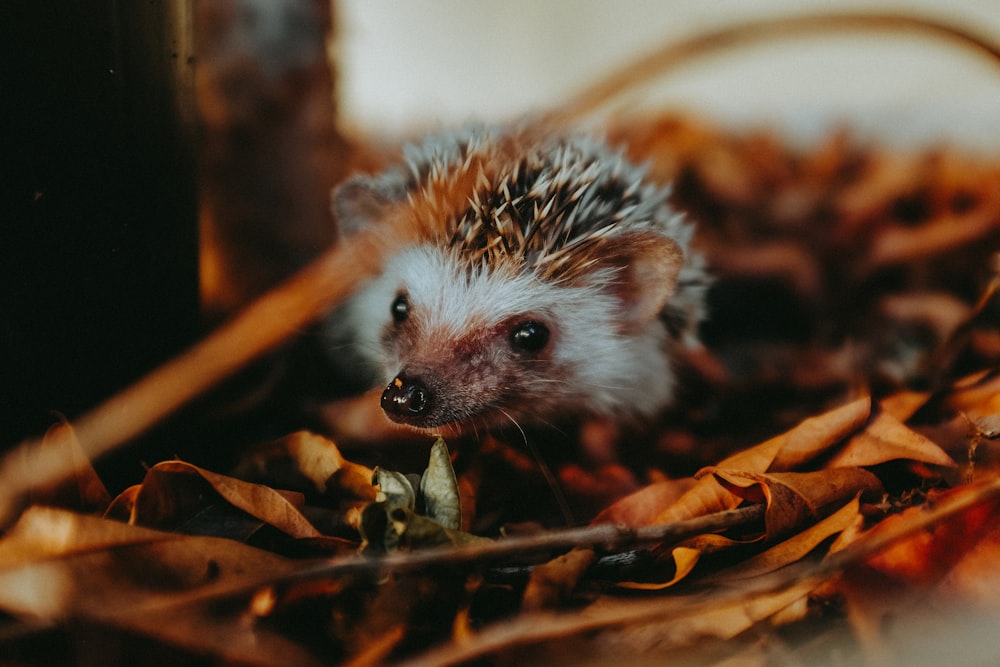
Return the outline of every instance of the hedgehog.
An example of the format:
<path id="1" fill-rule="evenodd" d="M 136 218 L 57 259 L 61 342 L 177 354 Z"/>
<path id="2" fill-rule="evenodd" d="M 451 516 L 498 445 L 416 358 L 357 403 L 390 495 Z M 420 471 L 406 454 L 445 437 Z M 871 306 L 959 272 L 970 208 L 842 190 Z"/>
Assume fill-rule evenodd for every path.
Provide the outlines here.
<path id="1" fill-rule="evenodd" d="M 403 149 L 403 162 L 376 176 L 355 176 L 333 190 L 333 210 L 344 237 L 390 220 L 401 221 L 412 234 L 391 253 L 380 273 L 364 285 L 322 325 L 331 350 L 342 356 L 346 340 L 359 373 L 374 386 L 384 386 L 380 404 L 388 419 L 420 430 L 460 433 L 503 425 L 554 424 L 575 418 L 598 417 L 635 424 L 652 418 L 671 402 L 676 388 L 674 361 L 681 347 L 695 344 L 708 280 L 701 257 L 690 248 L 693 229 L 668 203 L 670 188 L 648 181 L 646 171 L 600 141 L 584 135 L 548 133 L 527 127 L 472 126 L 459 131 L 437 133 Z"/>

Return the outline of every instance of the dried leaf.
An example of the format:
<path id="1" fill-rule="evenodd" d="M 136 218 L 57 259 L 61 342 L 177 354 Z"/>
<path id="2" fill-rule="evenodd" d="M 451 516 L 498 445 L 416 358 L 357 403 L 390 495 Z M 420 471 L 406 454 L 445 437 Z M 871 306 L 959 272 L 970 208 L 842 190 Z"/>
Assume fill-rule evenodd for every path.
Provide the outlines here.
<path id="1" fill-rule="evenodd" d="M 205 499 L 197 490 L 209 488 L 229 504 L 295 538 L 318 538 L 323 536 L 284 495 L 267 486 L 247 482 L 215 473 L 181 461 L 165 461 L 154 466 L 148 471 L 135 500 L 133 521 L 141 525 L 158 526 L 173 526 L 203 508 Z"/>
<path id="2" fill-rule="evenodd" d="M 561 556 L 534 568 L 522 598 L 522 608 L 526 611 L 535 611 L 552 606 L 568 597 L 575 587 L 580 578 L 596 560 L 596 553 L 591 548 L 576 548 Z"/>
<path id="3" fill-rule="evenodd" d="M 829 461 L 828 467 L 872 466 L 889 461 L 902 459 L 949 467 L 955 467 L 955 463 L 938 445 L 907 427 L 886 411 L 879 411 L 861 433 L 850 439 L 843 449 Z"/>
<path id="4" fill-rule="evenodd" d="M 350 497 L 373 501 L 375 492 L 372 486 L 373 471 L 369 468 L 352 462 L 344 458 L 336 444 L 328 438 L 310 431 L 302 430 L 252 448 L 242 458 L 233 471 L 232 477 L 266 484 L 273 487 L 325 494 L 333 492 L 340 492 Z"/>
<path id="5" fill-rule="evenodd" d="M 606 523 L 616 523 L 632 526 L 653 525 L 662 511 L 677 502 L 683 494 L 690 490 L 697 482 L 692 477 L 672 480 L 665 480 L 651 484 L 619 500 L 599 513 L 591 523 L 595 524 Z"/>
<path id="6" fill-rule="evenodd" d="M 816 458 L 863 426 L 870 416 L 872 407 L 870 398 L 865 397 L 854 401 L 817 417 L 809 418 L 782 436 L 784 443 L 771 464 L 764 470 L 740 465 L 740 460 L 727 460 L 719 464 L 720 468 L 777 472 L 796 470 L 809 461 Z"/>
<path id="7" fill-rule="evenodd" d="M 411 510 L 416 508 L 419 484 L 420 486 L 419 476 L 406 474 L 396 471 L 389 470 L 381 467 L 376 467 L 373 472 L 373 479 L 376 490 L 375 502 L 384 503 L 392 507 L 402 507 Z"/>
<path id="8" fill-rule="evenodd" d="M 717 470 L 714 474 L 728 490 L 750 502 L 768 504 L 765 519 L 767 540 L 771 541 L 784 536 L 810 522 L 824 518 L 833 509 L 841 506 L 850 499 L 860 494 L 880 493 L 882 489 L 881 483 L 871 472 L 858 468 L 835 468 L 809 473 L 782 473 L 764 474 L 725 470 Z"/>
<path id="9" fill-rule="evenodd" d="M 288 451 L 296 462 L 299 470 L 322 492 L 335 488 L 361 499 L 372 499 L 374 494 L 371 483 L 372 469 L 354 463 L 345 459 L 334 442 L 326 437 L 307 431 L 299 431 L 285 438 Z"/>
<path id="10" fill-rule="evenodd" d="M 905 391 L 901 391 L 879 400 L 879 406 L 882 411 L 890 415 L 901 422 L 905 422 L 917 412 L 926 403 L 930 396 L 928 392 Z"/>
<path id="11" fill-rule="evenodd" d="M 438 438 L 431 448 L 428 466 L 420 480 L 420 490 L 425 508 L 425 516 L 450 530 L 460 530 L 462 525 L 462 517 L 461 502 L 457 479 L 451 461 L 448 449 L 443 438 Z"/>
<path id="12" fill-rule="evenodd" d="M 37 507 L 27 510 L 0 543 L 0 605 L 8 611 L 48 619 L 82 615 L 103 618 L 123 614 L 132 606 L 145 606 L 158 596 L 256 572 L 286 573 L 293 566 L 290 560 L 228 540 L 177 535 L 54 509 Z"/>
<path id="13" fill-rule="evenodd" d="M 358 528 L 363 540 L 361 547 L 362 552 L 371 554 L 390 553 L 400 550 L 423 549 L 447 545 L 451 546 L 489 540 L 458 530 L 450 529 L 427 517 L 417 514 L 408 508 L 379 502 L 366 506 L 362 512 L 360 524 Z"/>
<path id="14" fill-rule="evenodd" d="M 955 383 L 954 388 L 946 398 L 947 405 L 953 410 L 965 413 L 968 418 L 974 420 L 980 417 L 1000 412 L 1000 372 L 994 370 L 973 375 Z"/>
<path id="15" fill-rule="evenodd" d="M 618 583 L 619 587 L 628 589 L 652 591 L 664 590 L 675 585 L 690 575 L 701 558 L 703 552 L 707 550 L 703 542 L 693 546 L 678 546 L 671 549 L 669 553 L 669 557 L 674 566 L 670 577 L 661 581 L 628 581 Z M 725 540 L 726 546 L 734 544 L 731 540 Z"/>
<path id="16" fill-rule="evenodd" d="M 741 503 L 742 499 L 727 490 L 711 475 L 700 479 L 674 503 L 661 511 L 654 519 L 650 525 L 671 523 L 734 508 Z"/>
<path id="17" fill-rule="evenodd" d="M 859 515 L 859 499 L 855 498 L 840 509 L 818 522 L 761 553 L 701 581 L 707 582 L 728 581 L 749 578 L 769 573 L 796 562 L 808 555 L 820 544 L 832 536 L 839 534 L 854 523 Z"/>
<path id="18" fill-rule="evenodd" d="M 911 586 L 924 587 L 938 582 L 988 534 L 994 530 L 1000 517 L 1000 501 L 992 500 L 986 503 L 981 503 L 929 529 L 923 530 L 911 537 L 896 542 L 867 560 L 866 567 L 891 580 L 903 582 Z M 897 530 L 911 522 L 919 522 L 928 509 L 920 505 L 889 517 L 857 537 L 857 541 L 877 539 L 881 533 Z M 976 499 L 982 489 L 989 489 L 994 480 L 987 484 L 968 485 L 929 496 L 928 503 L 930 507 L 966 498 Z M 838 543 L 836 547 L 841 548 L 846 544 Z"/>

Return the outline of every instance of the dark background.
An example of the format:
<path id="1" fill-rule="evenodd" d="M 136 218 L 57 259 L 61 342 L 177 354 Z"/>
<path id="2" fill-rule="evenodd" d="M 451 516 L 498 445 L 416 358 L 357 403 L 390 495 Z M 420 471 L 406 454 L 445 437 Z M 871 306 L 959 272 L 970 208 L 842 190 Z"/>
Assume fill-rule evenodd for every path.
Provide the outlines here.
<path id="1" fill-rule="evenodd" d="M 170 3 L 123 0 L 5 0 L 0 6 L 0 449 L 7 449 L 27 435 L 39 434 L 54 421 L 53 410 L 72 419 L 186 346 L 199 334 L 196 184 L 190 114 L 176 93 L 192 81 L 184 74 L 183 31 L 163 9 Z M 121 474 L 142 479 L 132 469 Z"/>

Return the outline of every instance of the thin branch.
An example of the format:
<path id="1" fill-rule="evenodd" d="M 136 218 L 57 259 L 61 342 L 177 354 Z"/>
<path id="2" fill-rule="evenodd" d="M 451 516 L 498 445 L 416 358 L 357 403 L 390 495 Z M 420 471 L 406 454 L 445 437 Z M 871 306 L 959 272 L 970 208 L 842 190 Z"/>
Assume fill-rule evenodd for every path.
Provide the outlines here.
<path id="1" fill-rule="evenodd" d="M 480 541 L 459 545 L 408 552 L 399 552 L 377 557 L 357 555 L 317 561 L 287 572 L 209 585 L 188 593 L 170 594 L 155 598 L 138 608 L 109 610 L 108 620 L 133 616 L 137 613 L 168 610 L 251 593 L 264 587 L 285 585 L 311 580 L 350 576 L 376 576 L 386 572 L 401 574 L 417 572 L 431 566 L 475 564 L 481 566 L 506 559 L 567 550 L 576 547 L 598 547 L 608 550 L 618 550 L 652 544 L 665 545 L 674 544 L 695 536 L 722 531 L 730 528 L 751 526 L 763 520 L 765 508 L 761 503 L 668 524 L 634 528 L 621 525 L 606 524 L 558 530 L 549 530 L 535 535 Z"/>

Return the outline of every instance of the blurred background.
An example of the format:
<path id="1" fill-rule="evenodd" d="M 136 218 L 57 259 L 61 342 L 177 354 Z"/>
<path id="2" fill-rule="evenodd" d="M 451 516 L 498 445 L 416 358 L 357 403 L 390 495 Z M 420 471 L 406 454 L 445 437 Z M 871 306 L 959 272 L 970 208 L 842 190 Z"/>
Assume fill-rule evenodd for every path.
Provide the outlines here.
<path id="1" fill-rule="evenodd" d="M 477 118 L 508 118 L 557 103 L 594 80 L 663 45 L 708 30 L 765 18 L 848 11 L 912 14 L 938 19 L 996 39 L 1000 38 L 1000 8 L 994 0 L 868 2 L 864 1 L 724 0 L 624 1 L 611 3 L 589 0 L 470 2 L 455 0 L 397 3 L 386 0 L 341 0 L 338 5 L 339 31 L 336 52 L 339 66 L 341 119 L 345 126 L 379 134 L 404 132 Z M 878 139 L 907 142 L 960 141 L 967 147 L 989 149 L 1000 145 L 1000 66 L 955 45 L 924 37 L 879 32 L 812 35 L 740 48 L 701 59 L 671 73 L 655 95 L 643 98 L 643 104 L 660 104 L 699 111 L 715 122 L 777 128 L 794 138 L 809 138 L 839 122 Z"/>

